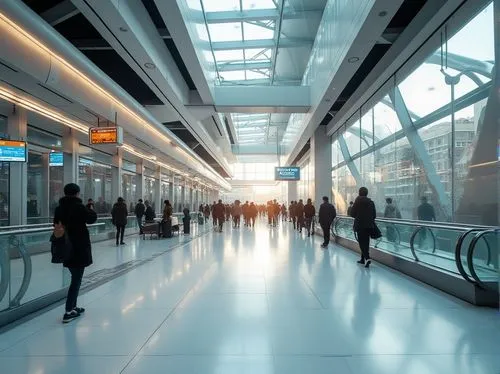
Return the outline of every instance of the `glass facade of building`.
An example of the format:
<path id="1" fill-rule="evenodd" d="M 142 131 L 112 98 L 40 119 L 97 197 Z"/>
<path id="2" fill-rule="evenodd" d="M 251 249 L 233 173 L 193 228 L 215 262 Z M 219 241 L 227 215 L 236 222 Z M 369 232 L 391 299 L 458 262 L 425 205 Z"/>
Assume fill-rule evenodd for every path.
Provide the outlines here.
<path id="1" fill-rule="evenodd" d="M 434 51 L 407 76 L 396 76 L 385 86 L 332 136 L 332 180 L 334 200 L 340 213 L 346 214 L 348 204 L 357 196 L 359 187 L 367 186 L 377 207 L 378 215 L 383 215 L 386 197 L 392 198 L 400 210 L 403 219 L 418 219 L 417 210 L 423 196 L 435 207 L 436 220 L 493 225 L 497 225 L 498 195 L 492 187 L 492 193 L 481 196 L 481 184 L 490 183 L 496 187 L 496 172 L 488 169 L 492 162 L 496 162 L 497 122 L 488 114 L 495 102 L 491 95 L 495 56 L 493 7 L 492 3 L 450 37 L 445 46 L 435 45 Z M 477 39 L 477 35 L 481 35 L 481 44 Z"/>

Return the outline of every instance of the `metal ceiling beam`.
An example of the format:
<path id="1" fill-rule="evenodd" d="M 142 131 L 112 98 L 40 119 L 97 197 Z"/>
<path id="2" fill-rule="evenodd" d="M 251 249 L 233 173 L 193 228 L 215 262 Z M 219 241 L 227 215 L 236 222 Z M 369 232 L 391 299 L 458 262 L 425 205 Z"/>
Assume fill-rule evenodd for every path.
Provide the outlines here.
<path id="1" fill-rule="evenodd" d="M 103 50 L 113 50 L 113 48 L 103 39 L 75 39 L 70 41 L 74 46 L 80 50 L 96 50 L 94 51 Z"/>
<path id="2" fill-rule="evenodd" d="M 241 80 L 233 80 L 227 81 L 219 86 L 222 87 L 245 86 L 251 87 L 258 86 L 268 86 L 271 79 L 263 78 L 265 79 Z M 285 86 L 286 85 L 291 86 L 300 85 L 301 81 L 301 77 L 294 77 L 294 78 L 274 80 L 275 85 L 281 85 Z"/>
<path id="3" fill-rule="evenodd" d="M 80 13 L 80 12 L 73 3 L 69 0 L 64 0 L 64 1 L 47 10 L 40 14 L 40 17 L 52 26 L 55 26 L 59 24 Z"/>
<path id="4" fill-rule="evenodd" d="M 231 23 L 253 21 L 277 19 L 280 18 L 280 12 L 276 9 L 253 9 L 255 10 L 235 11 L 209 12 L 205 13 L 206 20 L 208 24 L 221 23 Z M 322 14 L 323 10 L 315 9 L 317 10 L 310 10 L 298 12 L 285 12 L 283 16 L 286 19 L 302 19 L 307 16 L 304 14 L 318 13 Z"/>
<path id="5" fill-rule="evenodd" d="M 271 39 L 261 39 L 257 40 L 239 41 L 217 42 L 212 42 L 212 47 L 214 51 L 219 51 L 241 49 L 274 48 L 276 45 L 275 40 Z M 305 46 L 309 46 L 314 43 L 314 39 L 304 38 L 287 38 L 280 41 L 280 48 L 291 48 Z"/>
<path id="6" fill-rule="evenodd" d="M 226 63 L 218 64 L 218 70 L 221 71 L 232 71 L 249 70 L 270 69 L 272 66 L 271 62 L 267 61 L 264 61 L 260 62 L 254 62 L 250 63 L 238 62 L 234 63 L 230 62 Z"/>

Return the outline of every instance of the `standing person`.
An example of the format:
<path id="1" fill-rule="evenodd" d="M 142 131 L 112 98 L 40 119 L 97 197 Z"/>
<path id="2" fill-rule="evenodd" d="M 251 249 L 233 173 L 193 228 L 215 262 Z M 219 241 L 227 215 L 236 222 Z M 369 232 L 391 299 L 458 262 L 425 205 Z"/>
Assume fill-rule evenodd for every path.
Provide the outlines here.
<path id="1" fill-rule="evenodd" d="M 242 212 L 244 220 L 244 226 L 248 226 L 249 222 L 248 211 L 249 206 L 249 202 L 247 200 L 242 206 Z"/>
<path id="2" fill-rule="evenodd" d="M 145 222 L 147 223 L 151 223 L 155 221 L 156 215 L 154 210 L 150 204 L 150 203 L 147 199 L 145 202 L 146 211 L 145 209 Z"/>
<path id="3" fill-rule="evenodd" d="M 212 214 L 217 225 L 218 232 L 222 232 L 223 228 L 223 225 L 225 217 L 225 207 L 221 200 L 218 200 L 218 203 L 214 205 L 213 212 Z"/>
<path id="4" fill-rule="evenodd" d="M 304 206 L 303 201 L 301 198 L 297 204 L 296 203 L 295 211 L 297 219 L 297 229 L 301 234 L 304 224 Z"/>
<path id="5" fill-rule="evenodd" d="M 214 200 L 211 208 L 212 219 L 213 227 L 216 227 L 217 225 L 217 218 L 215 214 L 215 208 L 217 204 Z"/>
<path id="6" fill-rule="evenodd" d="M 296 206 L 295 201 L 291 201 L 291 203 L 289 209 L 290 221 L 293 222 L 293 227 L 295 231 L 296 228 Z"/>
<path id="7" fill-rule="evenodd" d="M 347 215 L 350 216 L 351 216 L 352 207 L 354 203 L 353 201 L 350 201 L 349 206 L 347 210 Z"/>
<path id="8" fill-rule="evenodd" d="M 417 210 L 418 220 L 427 221 L 436 221 L 435 212 L 433 207 L 428 201 L 427 197 L 423 196 L 422 198 L 421 196 L 421 203 L 418 207 Z"/>
<path id="9" fill-rule="evenodd" d="M 353 230 L 357 233 L 357 238 L 361 251 L 361 258 L 357 263 L 364 264 L 366 268 L 369 268 L 371 261 L 369 253 L 370 241 L 371 234 L 372 234 L 376 227 L 375 223 L 376 213 L 375 203 L 368 197 L 368 189 L 362 186 L 359 190 L 359 196 L 356 198 L 351 211 L 351 215 L 354 219 L 354 223 Z"/>
<path id="10" fill-rule="evenodd" d="M 249 207 L 250 225 L 252 228 L 255 227 L 255 223 L 257 215 L 258 215 L 258 211 L 257 207 L 254 203 L 252 201 Z"/>
<path id="11" fill-rule="evenodd" d="M 238 228 L 240 227 L 240 223 L 242 212 L 242 208 L 239 200 L 235 200 L 234 205 L 232 209 L 232 216 L 233 218 L 234 228 Z"/>
<path id="12" fill-rule="evenodd" d="M 116 245 L 124 245 L 124 235 L 125 227 L 127 224 L 128 209 L 126 204 L 123 198 L 119 197 L 113 207 L 111 212 L 112 218 L 112 222 L 115 226 L 117 230 L 116 235 Z"/>
<path id="13" fill-rule="evenodd" d="M 287 218 L 287 209 L 285 204 L 283 203 L 281 206 L 281 214 L 282 218 L 281 216 L 283 222 L 286 222 Z"/>
<path id="14" fill-rule="evenodd" d="M 324 240 L 323 244 L 320 246 L 323 248 L 327 248 L 330 241 L 330 229 L 333 222 L 336 216 L 336 210 L 334 206 L 329 203 L 329 198 L 325 196 L 322 198 L 323 202 L 320 207 L 319 212 L 319 222 L 323 232 Z"/>
<path id="15" fill-rule="evenodd" d="M 92 198 L 89 198 L 87 204 L 86 203 L 86 208 L 91 210 L 95 211 L 95 206 L 94 202 Z"/>
<path id="16" fill-rule="evenodd" d="M 231 218 L 231 212 L 232 208 L 231 208 L 230 204 L 226 204 L 225 207 L 225 211 L 226 221 L 229 222 Z"/>
<path id="17" fill-rule="evenodd" d="M 205 221 L 206 223 L 209 219 L 211 211 L 210 208 L 208 204 L 205 204 L 204 211 L 204 215 Z"/>
<path id="18" fill-rule="evenodd" d="M 86 309 L 77 307 L 77 300 L 82 279 L 84 273 L 84 269 L 92 264 L 92 257 L 90 235 L 86 225 L 95 223 L 97 220 L 97 215 L 95 211 L 84 206 L 81 199 L 79 198 L 80 190 L 79 186 L 71 182 L 64 187 L 64 197 L 59 200 L 59 204 L 54 213 L 54 226 L 63 229 L 69 241 L 71 248 L 63 262 L 63 266 L 67 268 L 71 274 L 71 282 L 69 287 L 66 301 L 65 312 L 62 322 L 67 323 L 83 314 Z"/>
<path id="19" fill-rule="evenodd" d="M 173 212 L 173 208 L 169 200 L 165 200 L 164 203 L 161 226 L 162 230 L 161 229 L 163 238 L 168 238 L 172 237 L 172 223 L 171 219 Z"/>
<path id="20" fill-rule="evenodd" d="M 142 236 L 143 232 L 142 220 L 146 210 L 146 206 L 144 204 L 142 199 L 139 199 L 138 202 L 135 207 L 134 211 L 137 221 L 140 232 L 140 236 L 141 234 Z"/>
<path id="21" fill-rule="evenodd" d="M 183 213 L 184 214 L 183 219 L 183 229 L 184 235 L 189 235 L 190 233 L 190 224 L 191 220 L 190 211 L 188 208 L 184 208 Z"/>
<path id="22" fill-rule="evenodd" d="M 384 211 L 384 218 L 394 218 L 401 219 L 401 214 L 398 208 L 393 203 L 393 202 L 392 198 L 388 197 L 387 199 L 386 197 L 386 205 Z M 386 229 L 386 233 L 387 239 L 390 242 L 395 242 L 397 238 L 397 232 L 393 225 L 389 224 Z"/>
<path id="23" fill-rule="evenodd" d="M 309 238 L 311 235 L 311 230 L 312 222 L 315 216 L 316 212 L 314 205 L 313 206 L 312 201 L 309 197 L 306 204 L 304 207 L 305 227 L 306 227 L 308 236 Z"/>

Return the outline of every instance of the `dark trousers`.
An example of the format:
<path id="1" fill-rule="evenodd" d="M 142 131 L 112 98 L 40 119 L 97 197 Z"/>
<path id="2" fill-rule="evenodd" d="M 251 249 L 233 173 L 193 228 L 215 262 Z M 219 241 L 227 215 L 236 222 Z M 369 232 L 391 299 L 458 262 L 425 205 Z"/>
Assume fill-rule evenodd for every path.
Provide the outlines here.
<path id="1" fill-rule="evenodd" d="M 310 217 L 306 217 L 305 220 L 305 227 L 307 230 L 308 234 L 312 233 L 311 232 L 312 224 L 312 219 L 314 218 Z"/>
<path id="2" fill-rule="evenodd" d="M 142 215 L 141 217 L 137 216 L 136 219 L 137 217 L 137 222 L 141 235 L 143 231 L 142 222 Z"/>
<path id="3" fill-rule="evenodd" d="M 304 227 L 304 217 L 299 216 L 298 218 L 297 216 L 297 230 L 301 232 L 303 227 Z"/>
<path id="4" fill-rule="evenodd" d="M 361 252 L 361 258 L 362 260 L 366 260 L 370 259 L 369 253 L 370 239 L 370 235 L 369 230 L 363 229 L 358 231 L 357 232 L 357 240 L 359 244 Z"/>
<path id="5" fill-rule="evenodd" d="M 293 228 L 296 229 L 296 224 L 297 220 L 296 216 L 293 216 L 292 218 L 293 224 Z"/>
<path id="6" fill-rule="evenodd" d="M 329 244 L 330 240 L 330 225 L 326 224 L 320 224 L 320 225 L 322 229 L 324 238 L 324 243 L 322 243 L 326 246 Z"/>
<path id="7" fill-rule="evenodd" d="M 218 229 L 221 231 L 222 231 L 224 222 L 225 221 L 224 217 L 221 217 L 217 218 Z"/>
<path id="8" fill-rule="evenodd" d="M 124 238 L 125 226 L 123 225 L 117 225 L 116 228 L 117 229 L 116 236 L 116 243 L 123 243 Z"/>
<path id="9" fill-rule="evenodd" d="M 251 218 L 251 226 L 254 227 L 255 225 L 256 218 L 257 217 L 253 216 Z"/>
<path id="10" fill-rule="evenodd" d="M 234 227 L 239 227 L 240 225 L 241 217 L 238 215 L 237 215 L 233 217 L 234 225 Z"/>
<path id="11" fill-rule="evenodd" d="M 85 267 L 79 267 L 77 268 L 68 268 L 71 274 L 71 282 L 68 291 L 66 303 L 66 312 L 72 311 L 77 305 L 77 300 L 82 279 L 84 272 Z"/>

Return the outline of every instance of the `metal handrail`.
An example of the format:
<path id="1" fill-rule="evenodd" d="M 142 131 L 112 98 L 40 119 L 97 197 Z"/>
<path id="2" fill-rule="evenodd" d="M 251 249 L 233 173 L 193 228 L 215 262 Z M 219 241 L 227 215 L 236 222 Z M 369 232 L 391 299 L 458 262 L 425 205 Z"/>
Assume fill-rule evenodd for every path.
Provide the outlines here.
<path id="1" fill-rule="evenodd" d="M 389 222 L 395 224 L 400 224 L 408 226 L 425 226 L 430 228 L 445 229 L 456 231 L 461 231 L 465 229 L 470 229 L 474 228 L 481 229 L 485 230 L 492 229 L 492 226 L 485 226 L 473 225 L 454 223 L 453 224 L 430 221 L 413 220 L 397 219 L 396 218 L 392 219 L 377 217 L 375 221 L 385 222 Z M 355 219 L 349 216 L 339 215 L 338 218 L 346 218 L 351 220 Z"/>
<path id="2" fill-rule="evenodd" d="M 18 230 L 4 231 L 0 232 L 0 236 L 15 235 L 23 234 L 38 233 L 49 232 L 53 230 L 52 224 L 51 226 L 47 227 L 29 229 L 21 230 L 23 229 Z M 88 227 L 98 227 L 103 226 L 106 224 L 104 223 L 96 223 L 94 224 L 90 224 L 86 226 Z"/>
<path id="3" fill-rule="evenodd" d="M 478 232 L 472 240 L 469 246 L 467 254 L 467 262 L 469 270 L 476 283 L 483 289 L 487 289 L 487 287 L 481 280 L 477 274 L 475 270 L 473 262 L 474 258 L 474 252 L 477 244 L 480 239 L 485 237 L 487 234 L 494 233 L 500 233 L 500 229 L 496 228 L 494 229 L 486 230 Z"/>
<path id="4" fill-rule="evenodd" d="M 465 280 L 471 283 L 475 283 L 475 282 L 466 272 L 461 260 L 461 256 L 463 243 L 465 241 L 466 237 L 473 233 L 483 231 L 483 230 L 477 228 L 473 228 L 461 234 L 457 241 L 455 248 L 455 261 L 457 268 L 459 272 Z"/>

